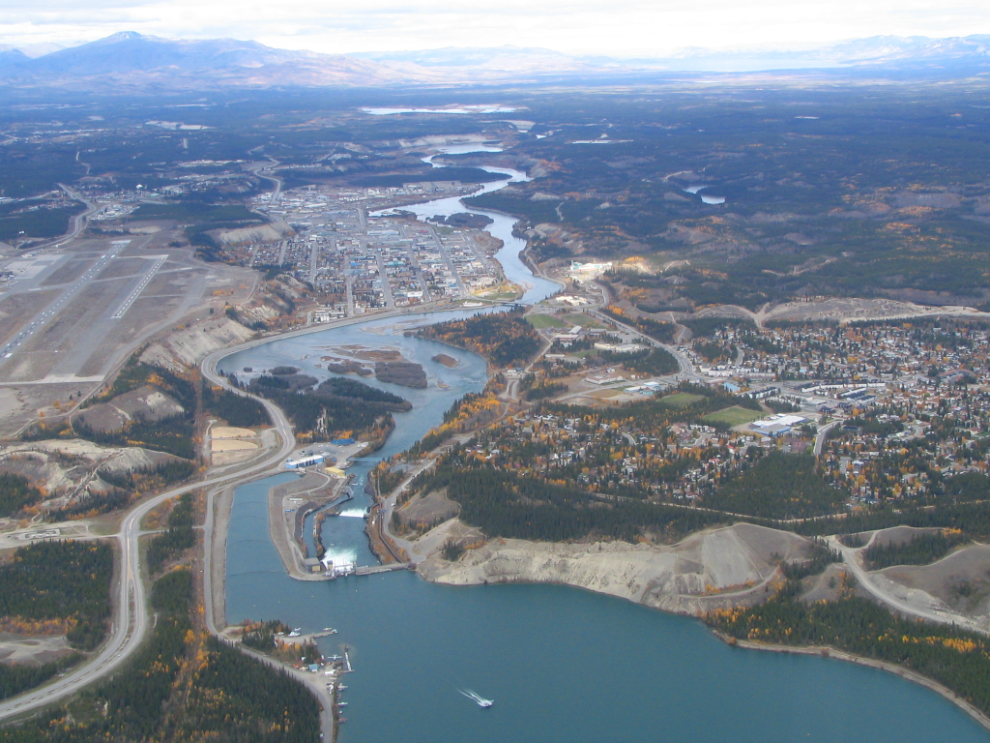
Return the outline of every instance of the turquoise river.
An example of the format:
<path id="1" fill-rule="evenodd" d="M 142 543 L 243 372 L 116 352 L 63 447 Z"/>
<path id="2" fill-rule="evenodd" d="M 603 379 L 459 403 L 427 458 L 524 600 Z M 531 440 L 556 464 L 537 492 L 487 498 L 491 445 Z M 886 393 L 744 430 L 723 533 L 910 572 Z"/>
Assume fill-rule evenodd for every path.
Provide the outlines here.
<path id="1" fill-rule="evenodd" d="M 279 618 L 308 632 L 334 626 L 340 633 L 319 642 L 328 656 L 348 644 L 355 672 L 346 677 L 347 723 L 340 728 L 342 743 L 523 743 L 587 743 L 649 741 L 708 743 L 895 743 L 988 743 L 990 734 L 962 711 L 936 693 L 883 671 L 823 658 L 746 650 L 722 644 L 698 620 L 665 614 L 609 597 L 555 585 L 496 585 L 454 588 L 429 584 L 410 571 L 318 583 L 293 581 L 286 573 L 268 536 L 266 497 L 269 487 L 295 476 L 286 473 L 237 487 L 230 521 L 227 552 L 227 621 Z M 321 379 L 329 375 L 316 365 L 324 348 L 353 344 L 396 348 L 426 368 L 431 386 L 423 391 L 386 386 L 413 402 L 414 411 L 396 416 L 397 428 L 383 449 L 352 467 L 356 499 L 340 518 L 327 519 L 323 535 L 330 552 L 373 565 L 360 515 L 370 502 L 362 493 L 367 472 L 378 460 L 405 449 L 438 422 L 455 399 L 486 384 L 485 363 L 475 355 L 402 335 L 410 327 L 457 313 L 376 321 L 271 343 L 227 357 L 220 366 L 228 372 L 292 364 Z M 507 243 L 500 258 L 510 278 L 528 282 L 527 303 L 545 297 L 554 287 L 532 276 L 517 258 L 521 243 L 511 236 L 511 219 L 493 214 L 497 219 L 490 229 Z M 491 709 L 482 709 L 458 691 L 464 688 L 496 701 Z M 460 360 L 453 370 L 430 360 L 441 349 Z M 422 214 L 440 214 L 435 203 L 417 210 Z"/>

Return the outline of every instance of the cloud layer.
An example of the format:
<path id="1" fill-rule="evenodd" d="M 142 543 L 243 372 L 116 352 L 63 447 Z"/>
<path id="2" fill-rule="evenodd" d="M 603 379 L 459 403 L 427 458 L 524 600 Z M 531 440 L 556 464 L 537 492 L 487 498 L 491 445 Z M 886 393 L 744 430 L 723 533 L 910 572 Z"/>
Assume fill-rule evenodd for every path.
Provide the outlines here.
<path id="1" fill-rule="evenodd" d="M 736 48 L 769 45 L 793 48 L 837 40 L 879 35 L 947 37 L 990 32 L 990 5 L 984 0 L 869 0 L 833 0 L 829 3 L 787 0 L 621 0 L 499 0 L 498 4 L 461 0 L 365 0 L 359 3 L 336 0 L 296 0 L 288 4 L 256 0 L 87 0 L 39 0 L 29 3 L 0 0 L 0 45 L 74 44 L 126 30 L 165 37 L 254 39 L 271 46 L 334 53 L 365 51 L 513 45 L 548 48 L 569 53 L 660 56 L 685 47 Z"/>

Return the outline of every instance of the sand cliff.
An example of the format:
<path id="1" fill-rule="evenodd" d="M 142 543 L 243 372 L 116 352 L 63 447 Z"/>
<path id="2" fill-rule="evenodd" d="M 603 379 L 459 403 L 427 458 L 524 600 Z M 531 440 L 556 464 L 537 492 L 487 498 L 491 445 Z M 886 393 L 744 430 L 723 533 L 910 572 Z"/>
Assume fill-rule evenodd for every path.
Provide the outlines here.
<path id="1" fill-rule="evenodd" d="M 756 603 L 764 599 L 767 585 L 777 572 L 776 563 L 781 557 L 790 561 L 803 559 L 808 551 L 809 541 L 794 534 L 748 524 L 739 524 L 729 527 L 695 534 L 672 546 L 660 546 L 619 542 L 584 544 L 557 544 L 508 539 L 495 539 L 469 551 L 454 563 L 442 559 L 436 551 L 430 554 L 417 568 L 426 580 L 451 585 L 468 585 L 505 582 L 536 582 L 565 584 L 615 596 L 669 612 L 694 615 L 714 609 Z"/>

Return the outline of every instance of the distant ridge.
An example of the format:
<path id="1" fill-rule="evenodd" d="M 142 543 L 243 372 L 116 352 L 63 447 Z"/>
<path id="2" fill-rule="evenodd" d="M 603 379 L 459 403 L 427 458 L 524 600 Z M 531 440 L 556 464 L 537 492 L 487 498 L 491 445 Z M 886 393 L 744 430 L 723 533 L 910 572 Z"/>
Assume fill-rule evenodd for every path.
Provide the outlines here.
<path id="1" fill-rule="evenodd" d="M 828 75 L 960 78 L 990 74 L 990 35 L 941 39 L 882 36 L 847 41 L 812 49 L 794 50 L 755 48 L 724 51 L 685 49 L 663 58 L 622 59 L 602 56 L 573 56 L 546 49 L 509 46 L 494 48 L 447 48 L 417 51 L 333 54 L 275 49 L 257 42 L 227 39 L 177 40 L 126 32 L 32 58 L 16 49 L 0 50 L 0 86 L 11 88 L 70 88 L 77 91 L 126 92 L 231 88 L 330 87 L 395 87 L 399 86 L 557 81 L 574 83 L 621 78 L 646 81 L 672 75 L 804 71 Z"/>
<path id="2" fill-rule="evenodd" d="M 430 81 L 433 76 L 429 71 L 401 71 L 390 66 L 349 56 L 274 49 L 257 42 L 226 39 L 208 40 L 172 40 L 130 32 L 122 32 L 96 41 L 60 50 L 32 59 L 16 50 L 0 52 L 0 84 L 22 87 L 69 87 L 93 90 L 174 89 L 207 89 L 224 87 L 327 86 L 378 86 Z"/>

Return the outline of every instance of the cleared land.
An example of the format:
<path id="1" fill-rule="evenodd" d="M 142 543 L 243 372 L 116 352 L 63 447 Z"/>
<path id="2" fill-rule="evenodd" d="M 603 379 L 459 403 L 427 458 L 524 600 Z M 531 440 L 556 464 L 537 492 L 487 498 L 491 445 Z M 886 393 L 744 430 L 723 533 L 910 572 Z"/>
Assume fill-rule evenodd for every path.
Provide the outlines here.
<path id="1" fill-rule="evenodd" d="M 580 313 L 564 314 L 563 319 L 568 322 L 585 328 L 592 328 L 592 329 L 606 327 L 588 315 Z"/>
<path id="2" fill-rule="evenodd" d="M 737 406 L 730 407 L 705 416 L 703 420 L 719 423 L 724 423 L 733 426 L 742 425 L 764 417 L 765 413 L 744 408 Z"/>
<path id="3" fill-rule="evenodd" d="M 672 408 L 685 408 L 699 401 L 705 399 L 700 395 L 689 393 L 675 393 L 675 394 L 662 398 L 661 403 Z"/>
<path id="4" fill-rule="evenodd" d="M 210 429 L 210 434 L 213 439 L 229 439 L 252 438 L 256 436 L 256 432 L 250 429 L 224 426 L 215 426 Z"/>
<path id="5" fill-rule="evenodd" d="M 535 329 L 556 328 L 566 328 L 568 324 L 561 319 L 553 316 L 542 314 L 533 314 L 527 316 L 527 320 Z"/>

